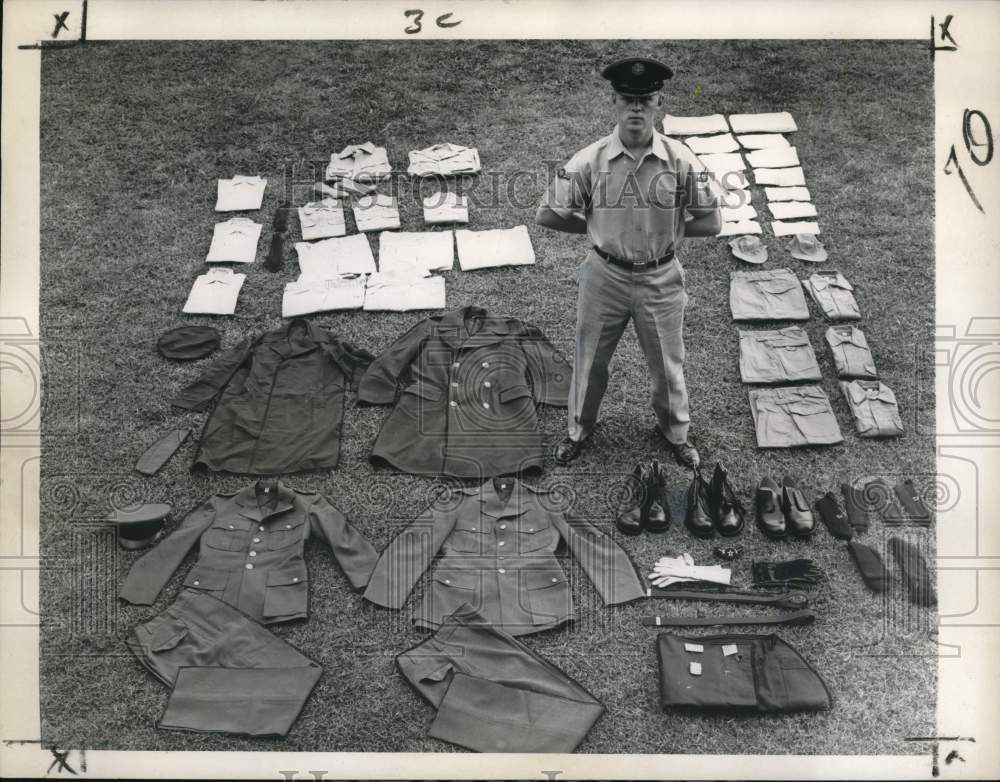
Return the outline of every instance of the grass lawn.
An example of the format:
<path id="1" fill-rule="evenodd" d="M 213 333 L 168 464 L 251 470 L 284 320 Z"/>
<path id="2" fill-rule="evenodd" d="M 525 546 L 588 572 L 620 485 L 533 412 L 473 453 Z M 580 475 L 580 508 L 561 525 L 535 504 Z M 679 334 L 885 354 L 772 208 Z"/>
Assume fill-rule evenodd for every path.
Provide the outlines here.
<path id="1" fill-rule="evenodd" d="M 723 461 L 747 504 L 760 476 L 795 474 L 811 499 L 858 476 L 932 475 L 933 437 L 920 432 L 915 383 L 934 330 L 932 67 L 922 42 L 460 42 L 313 42 L 99 43 L 42 55 L 41 296 L 45 394 L 42 470 L 42 739 L 62 747 L 132 750 L 456 751 L 426 735 L 433 713 L 395 671 L 394 656 L 423 638 L 402 613 L 378 609 L 352 593 L 327 548 L 310 543 L 311 619 L 274 630 L 323 666 L 325 673 L 286 741 L 167 732 L 155 728 L 168 694 L 131 656 L 122 641 L 128 628 L 160 612 L 175 596 L 188 560 L 151 608 L 117 605 L 115 589 L 136 555 L 120 550 L 96 520 L 127 501 L 169 502 L 176 508 L 171 525 L 209 493 L 241 489 L 248 477 L 189 474 L 191 443 L 156 477 L 131 472 L 136 457 L 168 428 L 202 426 L 204 415 L 172 410 L 165 401 L 208 363 L 169 364 L 153 350 L 158 335 L 180 323 L 212 323 L 230 346 L 245 336 L 280 325 L 281 290 L 298 272 L 292 252 L 280 274 L 263 269 L 267 228 L 233 318 L 183 316 L 180 309 L 212 239 L 216 179 L 237 174 L 264 174 L 270 181 L 259 220 L 267 224 L 285 192 L 302 204 L 319 167 L 347 143 L 376 142 L 404 169 L 407 151 L 444 140 L 478 147 L 485 170 L 472 191 L 471 229 L 529 225 L 538 265 L 446 275 L 449 308 L 474 303 L 539 324 L 558 346 L 572 353 L 577 267 L 586 249 L 586 238 L 549 232 L 531 224 L 549 164 L 558 165 L 613 126 L 608 86 L 596 75 L 601 65 L 627 53 L 648 53 L 675 66 L 664 107 L 676 115 L 790 110 L 800 127 L 794 137 L 831 260 L 854 285 L 879 373 L 896 393 L 908 432 L 894 441 L 866 442 L 857 438 L 822 335 L 828 324 L 814 306 L 807 325 L 846 442 L 839 446 L 767 453 L 756 449 L 747 395 L 737 370 L 738 340 L 728 309 L 728 276 L 738 265 L 721 239 L 690 241 L 682 251 L 690 297 L 686 320 L 687 370 L 694 434 L 706 462 Z M 733 581 L 749 586 L 751 560 L 814 557 L 829 576 L 813 593 L 818 623 L 779 631 L 818 669 L 835 695 L 834 709 L 818 714 L 777 716 L 664 714 L 658 707 L 654 631 L 639 624 L 639 616 L 677 609 L 665 603 L 605 609 L 576 564 L 567 560 L 580 618 L 574 625 L 527 638 L 525 642 L 588 688 L 608 709 L 579 749 L 590 753 L 910 753 L 930 750 L 903 738 L 933 735 L 936 694 L 935 616 L 908 608 L 897 572 L 889 600 L 868 593 L 843 545 L 821 528 L 809 542 L 769 542 L 751 524 L 741 537 Z M 549 464 L 543 479 L 572 489 L 575 511 L 615 533 L 607 497 L 638 460 L 666 456 L 654 432 L 645 362 L 631 328 L 618 349 L 602 421 L 583 457 L 568 469 Z M 372 470 L 366 458 L 388 408 L 356 408 L 352 399 L 345 414 L 342 462 L 336 471 L 290 476 L 290 486 L 324 492 L 381 549 L 425 503 L 433 480 Z M 672 465 L 675 525 L 667 534 L 620 541 L 644 575 L 659 556 L 689 551 L 699 563 L 713 563 L 712 542 L 694 540 L 682 527 L 684 473 Z M 377 354 L 420 318 L 420 314 L 346 313 L 313 316 L 316 323 Z M 813 271 L 768 233 L 769 268 L 791 267 L 802 279 Z M 404 230 L 423 230 L 419 200 L 408 191 L 399 197 Z M 565 429 L 565 410 L 543 411 L 547 443 L 557 443 Z M 875 523 L 864 540 L 881 550 L 890 531 Z M 902 530 L 933 552 L 933 533 Z M 687 612 L 738 612 L 701 603 Z M 767 215 L 759 189 L 753 203 Z"/>

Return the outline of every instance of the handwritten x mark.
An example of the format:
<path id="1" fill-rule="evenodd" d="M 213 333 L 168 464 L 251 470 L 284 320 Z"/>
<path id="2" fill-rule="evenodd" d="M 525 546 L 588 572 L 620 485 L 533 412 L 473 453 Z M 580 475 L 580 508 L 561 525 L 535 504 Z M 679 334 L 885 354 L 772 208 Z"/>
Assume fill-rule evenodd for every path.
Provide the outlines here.
<path id="1" fill-rule="evenodd" d="M 70 11 L 65 11 L 60 14 L 52 14 L 56 21 L 56 25 L 51 37 L 56 38 L 60 30 L 65 30 L 69 32 L 68 28 L 66 24 L 66 20 L 69 15 Z"/>

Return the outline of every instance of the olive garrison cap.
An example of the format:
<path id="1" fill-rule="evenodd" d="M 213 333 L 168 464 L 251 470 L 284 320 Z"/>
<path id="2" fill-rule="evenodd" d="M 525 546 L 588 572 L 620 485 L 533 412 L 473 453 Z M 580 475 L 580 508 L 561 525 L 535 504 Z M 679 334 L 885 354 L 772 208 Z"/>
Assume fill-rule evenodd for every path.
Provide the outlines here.
<path id="1" fill-rule="evenodd" d="M 614 89 L 621 94 L 631 96 L 642 96 L 652 94 L 662 89 L 665 80 L 670 79 L 673 75 L 672 69 L 657 60 L 646 58 L 627 58 L 615 62 L 605 67 L 601 72 L 601 76 L 611 82 Z"/>
<path id="2" fill-rule="evenodd" d="M 213 328 L 205 326 L 180 326 L 165 332 L 158 340 L 156 346 L 160 354 L 166 358 L 177 360 L 190 360 L 202 358 L 214 352 L 221 345 L 220 334 Z"/>

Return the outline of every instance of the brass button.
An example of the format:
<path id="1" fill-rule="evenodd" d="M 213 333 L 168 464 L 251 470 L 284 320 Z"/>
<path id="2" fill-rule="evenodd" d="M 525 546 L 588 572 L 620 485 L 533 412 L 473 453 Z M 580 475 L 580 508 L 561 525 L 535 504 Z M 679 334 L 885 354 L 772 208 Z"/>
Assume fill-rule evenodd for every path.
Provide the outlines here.
<path id="1" fill-rule="evenodd" d="M 200 585 L 200 581 L 196 580 L 193 583 L 194 586 L 198 586 Z"/>
<path id="2" fill-rule="evenodd" d="M 558 579 L 554 577 L 551 579 L 552 583 L 557 583 Z"/>
<path id="3" fill-rule="evenodd" d="M 487 402 L 485 402 L 481 405 L 485 408 L 490 408 L 490 404 Z"/>
<path id="4" fill-rule="evenodd" d="M 456 407 L 458 406 L 458 402 L 454 400 L 450 400 L 449 405 L 452 407 Z"/>
<path id="5" fill-rule="evenodd" d="M 506 524 L 502 524 L 498 526 L 500 530 L 505 530 L 507 526 Z"/>
<path id="6" fill-rule="evenodd" d="M 228 526 L 229 529 L 234 529 L 234 525 L 231 524 L 229 525 Z"/>
<path id="7" fill-rule="evenodd" d="M 498 571 L 498 573 L 503 574 L 507 571 L 503 568 L 499 568 Z"/>
<path id="8" fill-rule="evenodd" d="M 483 362 L 482 365 L 483 368 L 489 368 L 490 365 L 489 362 Z"/>
<path id="9" fill-rule="evenodd" d="M 483 386 L 487 388 L 490 388 L 492 384 L 491 383 L 490 381 L 484 381 Z"/>
<path id="10" fill-rule="evenodd" d="M 291 525 L 290 524 L 286 524 L 285 527 L 285 529 L 291 529 Z"/>
<path id="11" fill-rule="evenodd" d="M 292 583 L 297 583 L 299 582 L 299 578 L 297 577 L 293 577 L 292 581 L 294 582 Z"/>
<path id="12" fill-rule="evenodd" d="M 250 570 L 254 568 L 254 565 L 251 563 L 247 563 L 245 566 L 246 569 Z"/>
<path id="13" fill-rule="evenodd" d="M 528 532 L 534 532 L 534 528 L 533 527 L 529 527 L 528 530 Z"/>
<path id="14" fill-rule="evenodd" d="M 257 556 L 257 552 L 255 551 L 250 551 L 249 554 L 249 556 L 253 557 Z"/>
<path id="15" fill-rule="evenodd" d="M 497 544 L 501 547 L 505 545 L 505 542 L 503 541 L 501 541 Z"/>
<path id="16" fill-rule="evenodd" d="M 258 543 L 262 541 L 261 540 L 259 537 L 256 537 L 252 539 L 253 544 L 254 543 Z"/>
<path id="17" fill-rule="evenodd" d="M 449 584 L 451 583 L 449 579 L 445 579 L 444 582 L 445 584 Z"/>
<path id="18" fill-rule="evenodd" d="M 263 526 L 259 526 L 259 531 L 264 531 L 265 529 L 265 527 Z"/>
<path id="19" fill-rule="evenodd" d="M 453 382 L 452 381 L 451 386 L 457 388 L 459 385 L 459 383 L 457 382 Z"/>
<path id="20" fill-rule="evenodd" d="M 452 366 L 452 367 L 457 369 L 458 368 L 460 367 L 460 362 L 454 362 Z"/>

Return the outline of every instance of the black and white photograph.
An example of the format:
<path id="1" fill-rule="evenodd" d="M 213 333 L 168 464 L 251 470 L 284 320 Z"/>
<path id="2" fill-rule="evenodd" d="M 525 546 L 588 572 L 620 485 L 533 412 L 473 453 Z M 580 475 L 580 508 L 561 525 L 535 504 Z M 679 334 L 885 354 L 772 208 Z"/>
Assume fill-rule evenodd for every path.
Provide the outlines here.
<path id="1" fill-rule="evenodd" d="M 434 778 L 868 778 L 989 778 L 1000 771 L 996 737 L 997 536 L 990 508 L 997 436 L 997 134 L 1000 100 L 994 67 L 964 96 L 975 36 L 997 41 L 998 8 L 875 5 L 901 17 L 898 34 L 811 34 L 803 6 L 780 33 L 782 2 L 743 36 L 714 3 L 700 21 L 661 5 L 473 3 L 167 2 L 178 27 L 158 31 L 125 3 L 20 1 L 11 5 L 21 38 L 4 41 L 4 61 L 34 59 L 33 135 L 25 147 L 4 136 L 3 457 L 6 561 L 4 637 L 32 654 L 28 719 L 4 723 L 5 753 L 24 776 L 229 776 L 234 769 L 167 765 L 189 753 L 237 753 L 242 776 L 283 779 L 365 777 L 333 758 L 369 763 L 367 778 L 430 778 L 420 765 L 394 767 L 392 755 L 442 763 Z M 15 204 L 20 165 L 37 164 L 31 203 Z M 165 753 L 145 766 L 129 765 L 127 753 Z M 240 16 L 273 15 L 270 29 Z"/>

